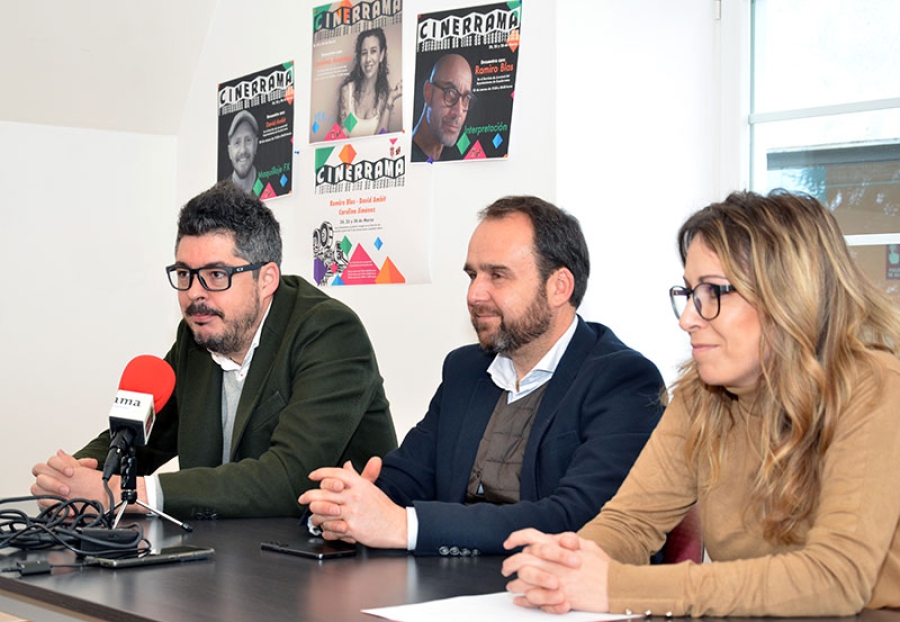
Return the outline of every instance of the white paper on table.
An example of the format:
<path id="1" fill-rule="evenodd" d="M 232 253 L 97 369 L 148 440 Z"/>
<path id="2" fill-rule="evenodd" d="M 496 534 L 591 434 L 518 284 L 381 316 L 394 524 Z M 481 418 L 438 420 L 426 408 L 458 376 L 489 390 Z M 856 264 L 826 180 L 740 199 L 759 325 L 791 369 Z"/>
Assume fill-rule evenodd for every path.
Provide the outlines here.
<path id="1" fill-rule="evenodd" d="M 457 622 L 462 619 L 471 622 L 526 622 L 530 621 L 549 622 L 556 620 L 563 622 L 602 622 L 641 617 L 640 615 L 606 614 L 572 611 L 565 614 L 550 614 L 537 609 L 519 607 L 512 602 L 515 595 L 508 592 L 501 592 L 492 594 L 456 597 L 415 604 L 365 609 L 361 612 L 397 622 Z"/>

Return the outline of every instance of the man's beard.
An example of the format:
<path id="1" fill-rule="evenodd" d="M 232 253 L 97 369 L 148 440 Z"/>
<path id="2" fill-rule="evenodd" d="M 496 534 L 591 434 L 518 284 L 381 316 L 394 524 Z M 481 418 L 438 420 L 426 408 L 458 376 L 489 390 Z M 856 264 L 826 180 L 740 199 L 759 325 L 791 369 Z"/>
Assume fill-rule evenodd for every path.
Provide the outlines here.
<path id="1" fill-rule="evenodd" d="M 480 309 L 486 307 L 474 307 L 472 321 L 482 348 L 494 354 L 508 354 L 514 352 L 545 334 L 550 328 L 552 313 L 547 301 L 546 294 L 543 288 L 539 288 L 532 302 L 521 318 L 507 321 L 502 315 L 500 324 L 495 333 L 491 334 L 479 331 L 477 321 L 475 317 Z"/>
<path id="2" fill-rule="evenodd" d="M 243 179 L 247 177 L 251 172 L 253 168 L 253 160 L 252 158 L 248 161 L 240 161 L 233 163 L 233 167 L 236 174 L 239 178 Z"/>
<path id="3" fill-rule="evenodd" d="M 259 298 L 255 295 L 252 307 L 249 311 L 239 316 L 224 326 L 221 334 L 204 336 L 200 335 L 196 331 L 192 331 L 197 344 L 221 355 L 228 356 L 242 351 L 249 346 L 252 335 L 249 334 L 253 327 L 259 314 L 260 307 Z M 221 311 L 208 307 L 201 303 L 191 303 L 185 311 L 187 315 L 197 314 L 206 315 L 215 315 L 225 320 L 224 315 Z"/>

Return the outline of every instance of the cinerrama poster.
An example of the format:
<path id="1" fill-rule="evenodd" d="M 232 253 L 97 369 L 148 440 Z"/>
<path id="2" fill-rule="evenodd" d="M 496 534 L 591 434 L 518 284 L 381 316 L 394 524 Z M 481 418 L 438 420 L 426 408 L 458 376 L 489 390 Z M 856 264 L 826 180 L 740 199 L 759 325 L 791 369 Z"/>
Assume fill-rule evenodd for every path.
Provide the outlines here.
<path id="1" fill-rule="evenodd" d="M 292 187 L 291 165 L 293 149 L 294 65 L 292 61 L 222 83 L 218 87 L 219 136 L 218 180 L 230 179 L 239 187 L 263 200 L 290 194 Z"/>
<path id="2" fill-rule="evenodd" d="M 310 143 L 350 139 L 398 132 L 403 129 L 402 106 L 402 0 L 345 0 L 313 8 L 313 26 L 309 137 Z"/>
<path id="3" fill-rule="evenodd" d="M 313 281 L 321 286 L 400 284 L 429 282 L 429 271 L 427 254 L 428 190 L 431 182 L 430 175 L 417 175 L 415 185 L 407 175 L 407 156 L 398 137 L 385 136 L 322 146 L 315 149 L 315 218 L 312 235 Z"/>
<path id="4" fill-rule="evenodd" d="M 416 33 L 416 57 L 411 162 L 432 162 L 456 160 L 477 160 L 508 157 L 520 38 L 522 1 L 507 2 L 419 15 Z"/>

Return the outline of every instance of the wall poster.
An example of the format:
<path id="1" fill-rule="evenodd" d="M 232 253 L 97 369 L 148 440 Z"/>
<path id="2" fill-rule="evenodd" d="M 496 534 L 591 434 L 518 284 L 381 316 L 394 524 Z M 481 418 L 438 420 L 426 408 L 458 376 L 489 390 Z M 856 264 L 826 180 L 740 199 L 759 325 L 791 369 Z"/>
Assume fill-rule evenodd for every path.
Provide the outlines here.
<path id="1" fill-rule="evenodd" d="M 374 285 L 430 282 L 427 250 L 430 171 L 424 171 L 413 178 L 407 175 L 407 158 L 397 137 L 385 136 L 315 148 L 315 223 L 312 234 L 313 281 L 321 286 Z"/>
<path id="2" fill-rule="evenodd" d="M 290 61 L 267 69 L 222 83 L 218 87 L 218 180 L 230 179 L 242 189 L 264 200 L 290 194 L 292 187 L 291 165 L 293 150 L 294 62 Z"/>
<path id="3" fill-rule="evenodd" d="M 431 162 L 455 160 L 481 160 L 508 156 L 520 37 L 522 5 L 521 0 L 424 14 L 418 17 L 416 35 L 416 57 L 411 162 Z"/>
<path id="4" fill-rule="evenodd" d="M 402 106 L 402 0 L 346 0 L 313 8 L 313 28 L 309 139 L 310 143 L 356 138 L 398 132 L 403 129 Z"/>

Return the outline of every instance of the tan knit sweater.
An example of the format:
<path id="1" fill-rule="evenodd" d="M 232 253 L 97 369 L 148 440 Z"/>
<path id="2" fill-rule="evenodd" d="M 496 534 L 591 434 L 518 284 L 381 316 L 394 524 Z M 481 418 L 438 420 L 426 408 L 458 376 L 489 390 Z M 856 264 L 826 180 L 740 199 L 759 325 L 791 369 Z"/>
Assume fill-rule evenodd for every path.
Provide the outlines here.
<path id="1" fill-rule="evenodd" d="M 750 485 L 760 465 L 761 416 L 751 412 L 754 392 L 739 395 L 736 424 L 725 437 L 725 455 L 719 481 L 709 489 L 697 485 L 709 477 L 704 467 L 695 477 L 685 463 L 684 444 L 690 418 L 677 394 L 617 495 L 605 505 L 600 515 L 583 528 L 579 535 L 595 541 L 613 557 L 608 584 L 611 611 L 682 615 L 809 616 L 854 614 L 863 608 L 900 607 L 900 360 L 881 352 L 876 357 L 884 372 L 883 390 L 878 392 L 874 381 L 857 381 L 852 407 L 842 414 L 824 463 L 822 489 L 818 511 L 804 531 L 805 543 L 796 547 L 774 546 L 764 541 L 758 521 L 747 520 Z M 705 547 L 713 563 L 658 566 L 638 565 L 662 545 L 664 534 L 674 526 L 695 500 L 699 503 Z"/>

